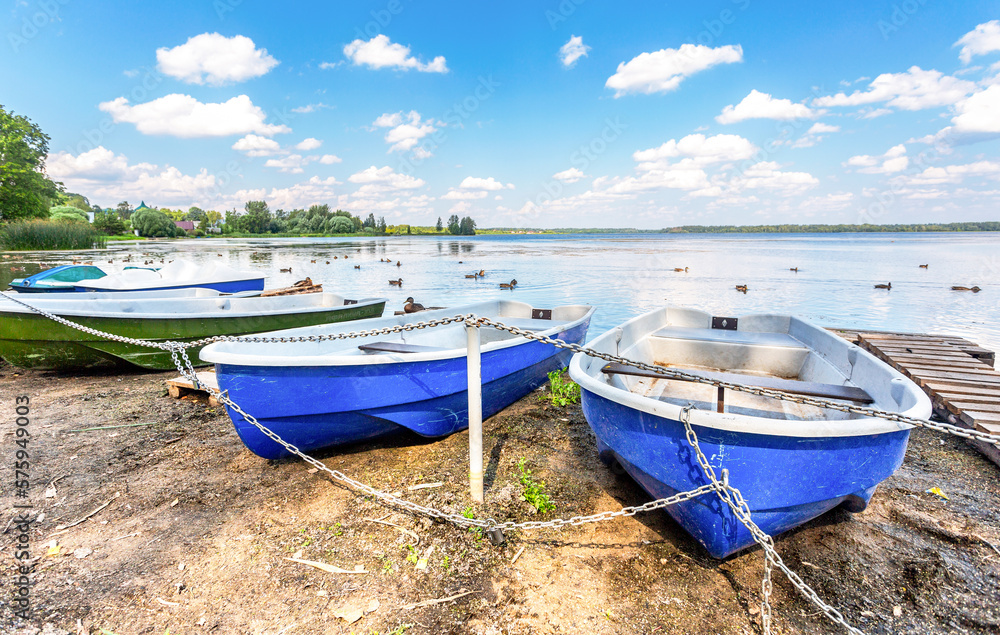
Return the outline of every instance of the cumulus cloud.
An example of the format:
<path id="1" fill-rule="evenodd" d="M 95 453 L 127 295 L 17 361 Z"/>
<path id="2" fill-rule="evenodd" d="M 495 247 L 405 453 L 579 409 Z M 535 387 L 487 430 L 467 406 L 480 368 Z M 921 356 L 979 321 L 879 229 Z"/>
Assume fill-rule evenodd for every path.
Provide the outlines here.
<path id="1" fill-rule="evenodd" d="M 785 172 L 780 170 L 780 166 L 775 162 L 759 162 L 749 168 L 733 181 L 733 187 L 738 188 L 775 190 L 788 195 L 800 193 L 818 184 L 819 180 L 807 172 Z"/>
<path id="2" fill-rule="evenodd" d="M 742 48 L 738 45 L 728 45 L 716 48 L 700 45 L 685 44 L 676 49 L 664 49 L 639 55 L 627 62 L 619 63 L 615 74 L 606 81 L 606 87 L 614 89 L 616 98 L 629 93 L 643 93 L 648 94 L 671 91 L 677 88 L 684 79 L 719 64 L 742 62 L 743 55 Z"/>
<path id="3" fill-rule="evenodd" d="M 1000 85 L 992 85 L 960 102 L 955 107 L 956 115 L 952 120 L 956 133 L 1000 133 L 1000 119 L 997 115 L 1000 110 Z"/>
<path id="4" fill-rule="evenodd" d="M 909 159 L 906 155 L 907 151 L 905 145 L 899 144 L 880 156 L 858 155 L 851 157 L 843 164 L 847 167 L 857 168 L 857 172 L 871 174 L 889 174 L 899 172 L 906 169 L 909 165 Z"/>
<path id="5" fill-rule="evenodd" d="M 921 186 L 947 184 L 960 184 L 965 178 L 978 176 L 994 179 L 1000 178 L 1000 163 L 989 161 L 981 161 L 970 164 L 930 167 L 918 174 L 908 177 L 901 177 L 902 181 L 914 186 Z"/>
<path id="6" fill-rule="evenodd" d="M 381 114 L 373 123 L 374 128 L 390 128 L 385 134 L 385 141 L 390 145 L 389 152 L 402 152 L 413 149 L 422 139 L 435 131 L 439 123 L 432 119 L 424 121 L 418 111 L 411 111 L 407 113 L 400 112 Z M 432 155 L 423 148 L 417 148 L 420 152 L 419 158 L 426 158 Z"/>
<path id="7" fill-rule="evenodd" d="M 587 176 L 579 169 L 575 167 L 573 167 L 557 173 L 553 175 L 554 179 L 567 183 L 574 183 Z"/>
<path id="8" fill-rule="evenodd" d="M 970 62 L 973 56 L 986 54 L 1000 50 L 1000 21 L 993 20 L 979 25 L 973 30 L 962 36 L 953 46 L 962 46 L 959 55 L 961 61 L 966 64 Z"/>
<path id="9" fill-rule="evenodd" d="M 187 83 L 218 85 L 244 81 L 264 74 L 280 63 L 263 49 L 258 49 L 250 38 L 239 35 L 228 38 L 217 33 L 204 33 L 188 39 L 186 43 L 173 48 L 159 48 L 156 52 L 159 72 Z"/>
<path id="10" fill-rule="evenodd" d="M 389 166 L 378 168 L 372 166 L 362 171 L 352 175 L 347 179 L 353 183 L 361 185 L 358 192 L 365 194 L 373 194 L 404 190 L 418 189 L 426 184 L 424 180 L 408 175 L 397 173 Z"/>
<path id="11" fill-rule="evenodd" d="M 299 208 L 305 209 L 315 204 L 329 203 L 336 200 L 340 204 L 336 186 L 341 184 L 333 177 L 323 179 L 314 175 L 307 181 L 283 188 L 268 188 L 245 189 L 235 192 L 229 199 L 232 205 L 239 205 L 248 200 L 266 200 L 272 208 L 289 210 Z"/>
<path id="12" fill-rule="evenodd" d="M 314 138 L 306 138 L 295 146 L 296 149 L 302 151 L 308 151 L 313 150 L 318 148 L 322 145 L 322 141 Z"/>
<path id="13" fill-rule="evenodd" d="M 877 103 L 884 103 L 888 106 L 903 110 L 913 111 L 951 105 L 956 103 L 975 90 L 976 85 L 972 82 L 945 75 L 937 70 L 924 70 L 914 65 L 904 73 L 887 73 L 877 76 L 865 91 L 856 91 L 849 95 L 844 93 L 816 98 L 812 103 L 816 107 L 856 106 Z"/>
<path id="14" fill-rule="evenodd" d="M 443 73 L 448 72 L 445 57 L 437 56 L 430 63 L 425 63 L 410 55 L 410 48 L 397 43 L 392 43 L 386 35 L 380 34 L 367 41 L 356 39 L 343 48 L 344 55 L 355 65 L 365 65 L 375 69 L 390 68 L 401 70 L 416 70 L 420 72 Z"/>
<path id="15" fill-rule="evenodd" d="M 243 152 L 248 156 L 254 157 L 269 156 L 281 152 L 280 144 L 276 141 L 272 139 L 253 134 L 244 136 L 238 140 L 232 145 L 232 149 Z"/>
<path id="16" fill-rule="evenodd" d="M 125 199 L 145 199 L 164 206 L 183 207 L 214 198 L 217 187 L 216 177 L 203 168 L 197 174 L 189 175 L 170 165 L 161 166 L 149 163 L 130 164 L 126 156 L 112 152 L 101 145 L 94 149 L 78 155 L 62 152 L 50 155 L 47 160 L 47 171 L 51 177 L 62 182 L 72 191 L 85 191 L 92 199 L 114 201 Z"/>
<path id="17" fill-rule="evenodd" d="M 826 124 L 818 122 L 810 127 L 805 134 L 793 143 L 791 147 L 798 148 L 812 147 L 821 141 L 826 134 L 840 131 L 840 126 Z"/>
<path id="18" fill-rule="evenodd" d="M 342 162 L 341 158 L 335 155 L 329 154 L 325 154 L 320 157 L 319 162 L 326 165 L 329 165 Z"/>
<path id="19" fill-rule="evenodd" d="M 134 124 L 139 132 L 149 135 L 168 135 L 182 138 L 213 137 L 253 133 L 266 136 L 292 131 L 287 126 L 265 123 L 266 115 L 262 109 L 255 106 L 247 95 L 240 95 L 221 103 L 203 103 L 189 95 L 171 94 L 146 103 L 131 105 L 126 97 L 122 97 L 99 104 L 100 110 L 109 113 L 115 123 L 125 122 Z"/>
<path id="20" fill-rule="evenodd" d="M 441 197 L 442 199 L 453 200 L 472 200 L 485 198 L 487 196 L 487 192 L 483 190 L 476 191 L 468 190 L 458 190 L 451 188 L 446 194 Z"/>
<path id="21" fill-rule="evenodd" d="M 304 166 L 311 162 L 314 157 L 307 157 L 297 154 L 290 154 L 284 157 L 276 159 L 270 159 L 265 162 L 265 167 L 276 168 L 285 173 L 302 173 L 304 170 Z"/>
<path id="22" fill-rule="evenodd" d="M 491 191 L 506 189 L 514 189 L 514 185 L 509 182 L 506 186 L 492 177 L 485 178 L 475 177 L 465 177 L 458 187 L 464 189 L 477 189 Z"/>
<path id="23" fill-rule="evenodd" d="M 716 117 L 716 121 L 722 124 L 731 124 L 750 119 L 769 119 L 780 120 L 811 119 L 821 114 L 800 103 L 794 103 L 787 99 L 776 99 L 767 93 L 760 92 L 754 89 L 738 104 L 725 106 L 721 114 Z"/>
<path id="24" fill-rule="evenodd" d="M 292 112 L 299 114 L 306 114 L 310 113 L 326 108 L 333 108 L 326 104 L 320 102 L 315 104 L 309 104 L 291 109 Z"/>
<path id="25" fill-rule="evenodd" d="M 580 57 L 586 57 L 591 47 L 584 45 L 582 41 L 582 36 L 571 36 L 569 41 L 559 49 L 560 59 L 563 65 L 568 68 L 573 66 Z"/>
<path id="26" fill-rule="evenodd" d="M 647 169 L 667 159 L 682 157 L 690 158 L 693 163 L 700 165 L 724 162 L 745 160 L 753 156 L 757 149 L 750 141 L 738 135 L 720 134 L 709 137 L 699 133 L 686 136 L 679 140 L 671 139 L 658 147 L 638 151 L 633 154 L 633 159 L 640 164 L 640 169 Z"/>

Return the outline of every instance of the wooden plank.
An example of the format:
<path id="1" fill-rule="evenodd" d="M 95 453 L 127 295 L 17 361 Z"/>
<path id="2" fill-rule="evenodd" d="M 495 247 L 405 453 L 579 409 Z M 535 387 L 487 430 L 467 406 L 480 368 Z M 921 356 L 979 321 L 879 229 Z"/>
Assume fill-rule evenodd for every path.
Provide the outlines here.
<path id="1" fill-rule="evenodd" d="M 914 356 L 903 356 L 893 355 L 890 356 L 893 361 L 903 366 L 929 367 L 934 366 L 944 368 L 966 369 L 989 373 L 996 373 L 993 369 L 971 358 L 966 358 L 970 361 L 963 361 L 941 358 Z"/>
<path id="2" fill-rule="evenodd" d="M 863 403 L 870 403 L 874 401 L 866 391 L 858 387 L 826 384 L 740 374 L 672 368 L 668 370 L 675 370 L 700 377 L 714 380 L 747 385 L 796 394 L 852 401 Z M 617 363 L 610 363 L 602 369 L 604 373 L 630 375 L 664 380 L 683 381 L 691 381 L 686 379 L 666 377 L 653 371 L 645 370 Z"/>
<path id="3" fill-rule="evenodd" d="M 951 383 L 943 380 L 941 381 L 930 381 L 925 384 L 925 388 L 929 389 L 938 394 L 952 396 L 959 398 L 969 395 L 1000 396 L 1000 388 L 990 388 L 978 383 L 970 383 L 966 384 L 956 383 Z"/>
<path id="4" fill-rule="evenodd" d="M 984 362 L 964 352 L 958 350 L 941 348 L 906 346 L 877 346 L 880 350 L 895 357 L 901 355 L 942 357 L 959 361 L 969 361 L 986 365 Z"/>
<path id="5" fill-rule="evenodd" d="M 968 374 L 951 372 L 935 371 L 920 369 L 919 370 L 909 369 L 908 374 L 916 378 L 934 380 L 957 380 L 969 383 L 979 382 L 993 386 L 1000 386 L 1000 374 L 993 376 Z"/>
<path id="6" fill-rule="evenodd" d="M 973 425 L 996 424 L 1000 424 L 1000 415 L 992 413 L 982 413 L 974 411 L 964 411 L 959 418 L 966 423 Z"/>
<path id="7" fill-rule="evenodd" d="M 981 429 L 985 432 L 996 435 L 1000 436 L 1000 422 L 992 423 L 986 422 L 988 423 L 978 422 L 978 420 L 976 426 Z"/>
<path id="8" fill-rule="evenodd" d="M 992 379 L 1000 382 L 1000 374 L 990 369 L 968 368 L 957 368 L 938 366 L 928 362 L 921 363 L 899 364 L 902 368 L 914 373 L 920 373 L 925 371 L 957 373 L 978 379 L 983 379 L 988 382 Z"/>
<path id="9" fill-rule="evenodd" d="M 220 405 L 215 397 L 202 388 L 195 389 L 193 383 L 184 377 L 179 377 L 165 381 L 170 397 L 179 398 L 191 393 L 200 394 L 208 394 L 209 400 L 209 404 L 214 407 Z M 214 371 L 203 371 L 195 374 L 200 384 L 207 385 L 218 390 L 218 384 L 217 377 Z"/>

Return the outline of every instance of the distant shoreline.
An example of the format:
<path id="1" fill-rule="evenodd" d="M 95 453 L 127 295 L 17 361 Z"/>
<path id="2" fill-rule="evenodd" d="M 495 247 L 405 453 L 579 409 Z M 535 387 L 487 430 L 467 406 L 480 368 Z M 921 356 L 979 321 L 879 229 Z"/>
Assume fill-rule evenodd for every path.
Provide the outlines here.
<path id="1" fill-rule="evenodd" d="M 984 221 L 978 222 L 935 223 L 877 225 L 872 224 L 852 225 L 845 224 L 833 225 L 816 224 L 812 225 L 796 225 L 792 224 L 740 226 L 702 226 L 698 225 L 680 226 L 670 228 L 645 230 L 632 228 L 566 228 L 544 229 L 522 228 L 489 228 L 477 230 L 477 234 L 525 234 L 669 234 L 724 234 L 737 233 L 750 234 L 773 233 L 783 234 L 806 233 L 919 233 L 942 232 L 1000 232 L 1000 221 Z"/>

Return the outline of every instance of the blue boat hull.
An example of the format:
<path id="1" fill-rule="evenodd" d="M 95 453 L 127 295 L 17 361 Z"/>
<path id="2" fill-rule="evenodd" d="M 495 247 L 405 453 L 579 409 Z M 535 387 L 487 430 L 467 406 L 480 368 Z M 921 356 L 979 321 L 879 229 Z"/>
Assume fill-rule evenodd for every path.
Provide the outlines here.
<path id="1" fill-rule="evenodd" d="M 75 287 L 75 291 L 118 292 L 126 293 L 130 291 L 153 291 L 195 288 L 213 289 L 222 293 L 236 293 L 244 291 L 263 291 L 266 281 L 262 278 L 257 278 L 210 283 L 196 283 L 162 286 L 155 285 L 132 289 L 128 289 Z"/>
<path id="2" fill-rule="evenodd" d="M 441 437 L 468 428 L 468 406 L 466 356 L 430 361 L 344 366 L 245 366 L 222 364 L 216 366 L 220 389 L 267 428 L 304 451 L 364 441 L 406 429 L 425 437 Z M 572 353 L 533 341 L 482 353 L 482 417 L 490 417 L 546 382 L 548 373 L 566 366 Z M 241 440 L 254 453 L 269 460 L 289 456 L 285 449 L 270 439 L 238 413 L 227 407 Z M 554 336 L 578 344 L 585 340 L 589 319 Z"/>
<path id="3" fill-rule="evenodd" d="M 721 479 L 721 468 L 729 469 L 729 483 L 740 490 L 749 505 L 754 522 L 769 535 L 778 535 L 843 504 L 849 512 L 863 512 L 877 485 L 891 475 L 902 463 L 910 431 L 906 430 L 862 436 L 834 437 L 795 437 L 741 433 L 693 425 L 703 452 Z M 667 497 L 708 484 L 680 422 L 636 410 L 583 389 L 582 404 L 586 418 L 597 437 L 600 456 L 607 464 L 615 460 L 654 498 Z M 713 492 L 698 498 L 666 508 L 672 517 L 716 558 L 723 558 L 755 544 L 752 535 Z"/>

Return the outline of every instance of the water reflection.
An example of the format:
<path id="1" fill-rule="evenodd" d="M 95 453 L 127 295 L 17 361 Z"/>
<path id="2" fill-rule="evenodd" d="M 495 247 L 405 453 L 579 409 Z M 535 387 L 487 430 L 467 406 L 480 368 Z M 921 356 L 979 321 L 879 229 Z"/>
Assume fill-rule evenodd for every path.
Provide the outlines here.
<path id="1" fill-rule="evenodd" d="M 759 235 L 677 235 L 416 237 L 324 239 L 150 241 L 112 245 L 102 252 L 7 252 L 0 268 L 0 283 L 35 273 L 45 266 L 81 261 L 121 263 L 130 254 L 132 264 L 178 258 L 267 272 L 269 287 L 284 286 L 307 277 L 349 297 L 388 297 L 388 309 L 400 310 L 407 295 L 426 305 L 447 306 L 500 297 L 512 298 L 542 306 L 582 302 L 599 306 L 591 327 L 592 336 L 632 316 L 666 304 L 690 306 L 721 315 L 767 312 L 796 314 L 825 325 L 886 330 L 954 333 L 993 349 L 1000 348 L 1000 329 L 995 320 L 1000 304 L 996 282 L 998 233 L 961 234 Z M 952 285 L 981 286 L 979 294 L 950 291 Z M 500 291 L 500 282 L 519 281 L 516 291 Z M 875 283 L 892 281 L 892 291 L 874 289 Z M 388 285 L 388 279 L 404 278 L 403 288 Z M 735 290 L 737 283 L 749 286 L 745 295 Z M 484 278 L 464 277 L 484 269 Z"/>

